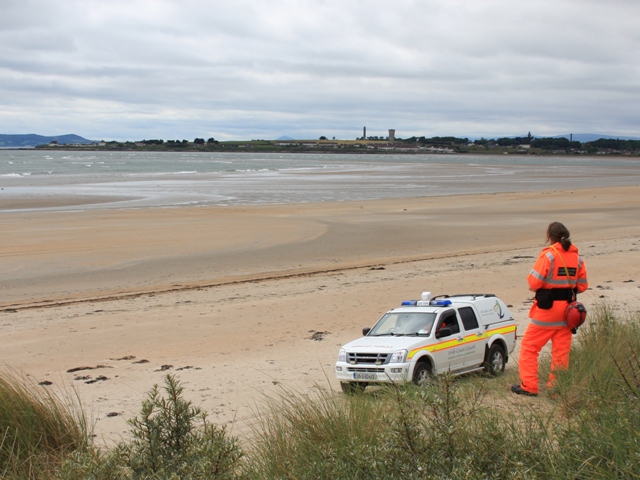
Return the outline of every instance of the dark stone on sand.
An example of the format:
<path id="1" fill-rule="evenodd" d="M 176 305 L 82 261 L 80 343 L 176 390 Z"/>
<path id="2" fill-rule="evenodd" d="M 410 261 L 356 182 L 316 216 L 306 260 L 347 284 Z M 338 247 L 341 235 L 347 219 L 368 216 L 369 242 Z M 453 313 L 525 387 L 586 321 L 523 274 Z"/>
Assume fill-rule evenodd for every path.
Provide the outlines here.
<path id="1" fill-rule="evenodd" d="M 67 369 L 67 373 L 73 373 L 78 371 L 89 370 L 107 368 L 113 368 L 113 367 L 106 365 L 101 365 L 101 364 L 94 367 L 89 366 L 75 367 L 68 370 Z"/>
<path id="2" fill-rule="evenodd" d="M 325 335 L 329 334 L 331 332 L 326 331 L 322 331 L 322 332 L 317 331 L 311 335 L 310 339 L 316 341 L 321 341 L 323 340 Z"/>
<path id="3" fill-rule="evenodd" d="M 99 376 L 92 380 L 85 382 L 85 384 L 91 384 L 95 383 L 99 381 L 104 381 L 108 380 L 108 377 L 104 376 Z"/>
<path id="4" fill-rule="evenodd" d="M 91 370 L 95 367 L 84 366 L 82 367 L 75 367 L 68 370 L 67 369 L 67 373 L 73 373 L 78 371 L 87 370 Z"/>
<path id="5" fill-rule="evenodd" d="M 115 417 L 121 415 L 117 412 L 111 412 L 106 414 L 106 417 Z"/>
<path id="6" fill-rule="evenodd" d="M 47 386 L 52 385 L 53 383 L 53 382 L 46 380 L 45 381 L 39 382 L 38 385 Z"/>
<path id="7" fill-rule="evenodd" d="M 149 363 L 149 360 L 145 359 L 142 359 L 140 360 L 132 363 L 137 364 L 142 364 Z"/>

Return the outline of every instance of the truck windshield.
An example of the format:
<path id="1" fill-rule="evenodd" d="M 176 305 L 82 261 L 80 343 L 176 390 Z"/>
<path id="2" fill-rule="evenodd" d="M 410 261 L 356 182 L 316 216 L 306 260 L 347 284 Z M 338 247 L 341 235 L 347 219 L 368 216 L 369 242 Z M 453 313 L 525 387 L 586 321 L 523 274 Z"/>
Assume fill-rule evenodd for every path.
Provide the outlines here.
<path id="1" fill-rule="evenodd" d="M 424 335 L 426 336 L 430 335 L 436 315 L 435 313 L 417 312 L 391 312 L 384 315 L 371 330 L 368 334 L 370 336 L 383 336 L 387 335 L 394 336 Z"/>

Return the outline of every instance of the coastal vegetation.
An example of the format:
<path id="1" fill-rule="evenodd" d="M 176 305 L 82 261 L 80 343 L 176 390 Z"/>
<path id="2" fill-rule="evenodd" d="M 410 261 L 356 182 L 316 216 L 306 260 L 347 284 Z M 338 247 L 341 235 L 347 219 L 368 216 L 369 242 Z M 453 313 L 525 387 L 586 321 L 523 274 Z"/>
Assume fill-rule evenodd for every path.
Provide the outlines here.
<path id="1" fill-rule="evenodd" d="M 0 394 L 0 477 L 13 479 L 42 478 L 168 479 L 187 478 L 281 479 L 354 478 L 493 478 L 497 479 L 528 478 L 563 479 L 567 478 L 628 479 L 640 477 L 640 312 L 619 314 L 603 303 L 590 314 L 574 341 L 570 369 L 560 374 L 554 390 L 537 398 L 517 397 L 508 393 L 508 385 L 516 381 L 513 369 L 497 379 L 477 376 L 454 378 L 444 376 L 421 388 L 409 384 L 369 390 L 362 395 L 346 396 L 320 386 L 305 392 L 284 390 L 257 413 L 253 434 L 243 443 L 224 429 L 208 422 L 206 414 L 184 399 L 178 379 L 167 375 L 163 390 L 155 385 L 144 402 L 139 416 L 129 421 L 131 436 L 109 450 L 91 444 L 83 413 L 66 407 L 39 385 L 23 384 L 23 380 L 3 373 Z M 547 357 L 542 368 L 550 368 Z"/>
<path id="2" fill-rule="evenodd" d="M 113 141 L 76 144 L 49 143 L 40 145 L 35 148 L 46 149 L 114 150 L 177 151 L 234 152 L 345 153 L 396 153 L 481 154 L 550 155 L 640 155 L 640 140 L 601 139 L 587 142 L 573 141 L 564 137 L 542 138 L 535 138 L 530 135 L 523 137 L 506 137 L 494 139 L 483 138 L 471 141 L 467 138 L 449 137 L 412 137 L 405 139 L 395 138 L 391 143 L 388 138 L 375 136 L 353 140 L 330 140 L 323 136 L 316 140 L 261 140 L 239 141 L 218 141 L 211 137 L 207 139 L 197 138 L 191 141 L 184 139 L 180 140 L 146 139 L 138 141 Z"/>
<path id="3" fill-rule="evenodd" d="M 89 436 L 88 423 L 77 397 L 70 396 L 68 401 L 62 401 L 54 395 L 43 385 L 37 385 L 28 378 L 12 372 L 0 372 L 0 478 L 10 479 L 53 478 L 57 468 L 76 452 L 85 450 L 89 444 Z"/>

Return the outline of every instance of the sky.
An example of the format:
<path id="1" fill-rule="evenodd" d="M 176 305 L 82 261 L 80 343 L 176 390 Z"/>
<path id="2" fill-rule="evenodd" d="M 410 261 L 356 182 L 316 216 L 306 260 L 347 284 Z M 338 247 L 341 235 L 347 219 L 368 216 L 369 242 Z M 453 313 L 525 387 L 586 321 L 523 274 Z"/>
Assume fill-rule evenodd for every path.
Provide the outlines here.
<path id="1" fill-rule="evenodd" d="M 366 126 L 368 135 L 385 136 L 392 127 L 397 137 L 454 135 L 459 137 L 548 136 L 589 133 L 640 137 L 640 0 L 627 0 L 47 0 L 0 0 L 0 133 L 55 135 L 74 133 L 93 140 L 189 139 L 213 137 L 218 140 L 274 139 L 284 136 L 299 139 L 331 138 L 356 139 Z"/>

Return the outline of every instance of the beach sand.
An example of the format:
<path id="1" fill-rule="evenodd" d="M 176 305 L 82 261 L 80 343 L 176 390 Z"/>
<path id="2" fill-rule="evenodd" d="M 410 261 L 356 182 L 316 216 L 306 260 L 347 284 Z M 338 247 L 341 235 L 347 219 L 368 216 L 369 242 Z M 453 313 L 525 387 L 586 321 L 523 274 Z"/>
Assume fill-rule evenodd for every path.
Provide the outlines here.
<path id="1" fill-rule="evenodd" d="M 233 434 L 246 434 L 264 397 L 287 389 L 340 388 L 332 370 L 339 346 L 359 336 L 363 327 L 370 326 L 387 310 L 428 290 L 435 294 L 494 293 L 510 305 L 523 335 L 533 294 L 527 290 L 526 277 L 543 244 L 546 225 L 557 220 L 566 224 L 588 267 L 590 288 L 580 299 L 591 309 L 604 299 L 622 311 L 640 310 L 640 187 L 617 188 L 434 197 L 377 201 L 218 208 L 214 207 L 62 212 L 14 212 L 0 215 L 0 349 L 4 369 L 25 374 L 36 382 L 50 382 L 54 391 L 76 390 L 94 420 L 97 439 L 111 442 L 129 430 L 125 421 L 139 413 L 141 401 L 154 383 L 162 384 L 167 373 L 176 374 L 185 388 L 185 396 L 209 412 L 212 422 L 231 425 Z M 506 368 L 516 371 L 518 357 L 514 354 Z"/>

